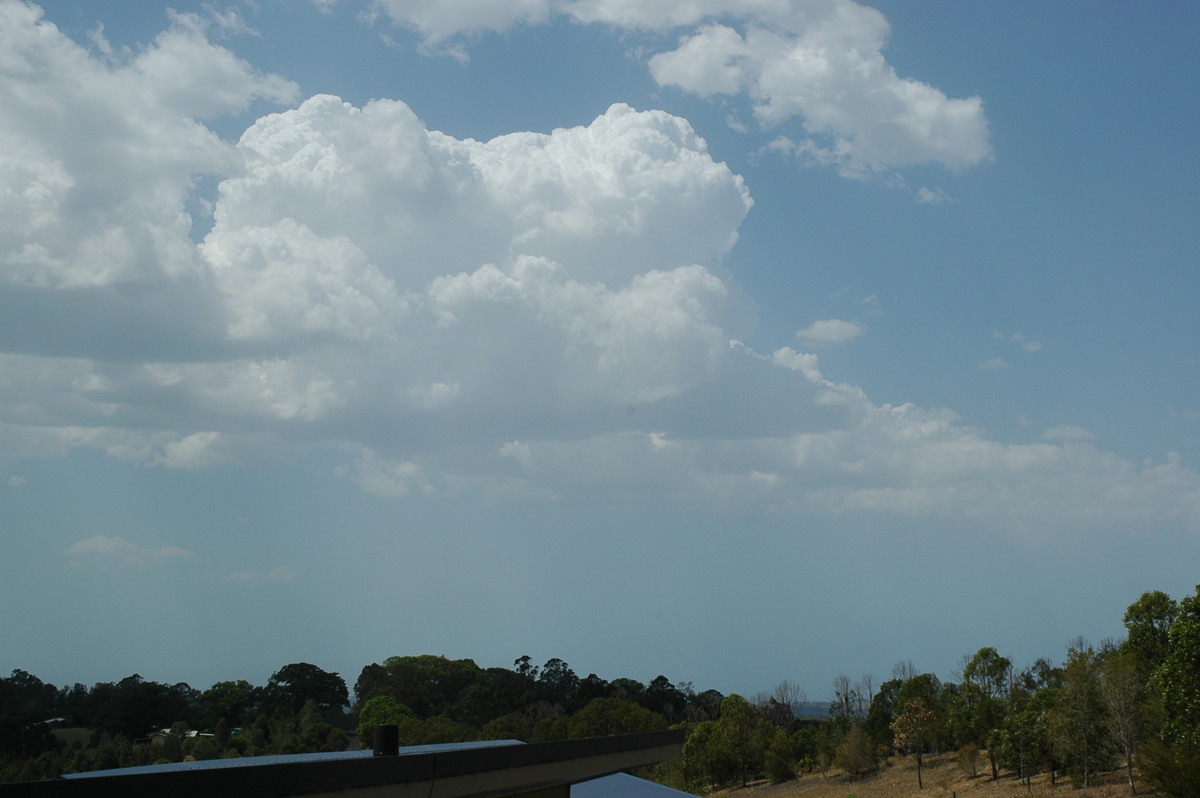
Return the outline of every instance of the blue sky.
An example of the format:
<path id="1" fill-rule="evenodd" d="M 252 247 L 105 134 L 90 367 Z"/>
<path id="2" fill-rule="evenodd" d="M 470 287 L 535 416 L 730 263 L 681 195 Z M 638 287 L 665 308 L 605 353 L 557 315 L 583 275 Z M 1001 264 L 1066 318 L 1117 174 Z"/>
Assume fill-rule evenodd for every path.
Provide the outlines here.
<path id="1" fill-rule="evenodd" d="M 1020 664 L 1063 655 L 1068 639 L 1119 636 L 1122 610 L 1146 589 L 1186 595 L 1196 584 L 1200 526 L 1196 191 L 1199 70 L 1187 38 L 1200 21 L 1195 4 L 890 2 L 717 0 L 686 4 L 534 0 L 506 5 L 456 2 L 0 3 L 0 672 L 20 667 L 56 684 L 143 677 L 204 687 L 224 678 L 263 682 L 282 664 L 307 660 L 354 680 L 362 666 L 394 654 L 438 653 L 505 667 L 523 653 L 612 677 L 689 679 L 699 687 L 754 694 L 788 678 L 821 701 L 837 675 L 887 677 L 898 659 L 952 680 L 962 655 L 992 645 Z"/>

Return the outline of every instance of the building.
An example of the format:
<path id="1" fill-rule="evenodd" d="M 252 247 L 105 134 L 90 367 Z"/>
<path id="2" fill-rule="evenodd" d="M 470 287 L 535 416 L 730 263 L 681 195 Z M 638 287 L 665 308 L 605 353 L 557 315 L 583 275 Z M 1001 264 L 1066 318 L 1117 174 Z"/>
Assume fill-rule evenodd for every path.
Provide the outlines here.
<path id="1" fill-rule="evenodd" d="M 245 796 L 249 798 L 284 798 L 291 796 L 357 798 L 677 798 L 687 794 L 625 774 L 626 770 L 679 757 L 682 751 L 683 731 L 673 730 L 606 737 L 526 744 L 515 741 L 491 741 L 403 748 L 395 755 L 376 755 L 370 750 L 199 761 L 73 774 L 54 780 L 0 785 L 0 798 L 25 798 L 85 796 L 92 798 L 149 796 L 179 798 L 212 798 L 216 796 Z"/>

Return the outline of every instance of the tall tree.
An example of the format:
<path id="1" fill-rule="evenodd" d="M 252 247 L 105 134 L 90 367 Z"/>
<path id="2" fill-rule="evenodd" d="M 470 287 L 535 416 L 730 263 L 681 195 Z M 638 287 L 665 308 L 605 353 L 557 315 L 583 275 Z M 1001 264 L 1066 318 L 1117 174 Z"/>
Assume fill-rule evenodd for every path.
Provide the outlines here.
<path id="1" fill-rule="evenodd" d="M 1163 717 L 1163 735 L 1168 744 L 1185 746 L 1194 749 L 1200 748 L 1200 584 L 1194 594 L 1181 600 L 1178 606 L 1178 615 L 1170 626 L 1166 656 L 1156 674 L 1161 697 Z"/>
<path id="2" fill-rule="evenodd" d="M 644 697 L 644 705 L 652 711 L 660 713 L 667 718 L 671 723 L 680 719 L 687 702 L 687 696 L 665 676 L 660 674 L 647 685 Z"/>
<path id="3" fill-rule="evenodd" d="M 532 681 L 536 681 L 539 675 L 539 668 L 532 662 L 532 658 L 528 655 L 523 655 L 514 661 L 514 670 L 521 676 L 527 678 Z"/>
<path id="4" fill-rule="evenodd" d="M 265 689 L 266 702 L 270 705 L 282 709 L 289 714 L 298 714 L 311 699 L 322 713 L 337 712 L 348 704 L 348 691 L 345 682 L 337 673 L 329 672 L 309 663 L 300 662 L 286 665 L 272 675 Z"/>
<path id="5" fill-rule="evenodd" d="M 682 753 L 682 761 L 684 772 L 684 780 L 690 791 L 700 795 L 706 794 L 710 788 L 730 783 L 739 775 L 738 768 L 731 755 L 721 743 L 719 730 L 716 720 L 703 720 L 692 727 L 687 736 Z"/>
<path id="6" fill-rule="evenodd" d="M 1073 777 L 1084 787 L 1090 787 L 1096 775 L 1108 761 L 1109 745 L 1099 682 L 1099 656 L 1093 647 L 1081 639 L 1075 639 L 1068 647 L 1068 654 L 1058 701 L 1051 718 L 1052 734 L 1059 757 Z"/>
<path id="7" fill-rule="evenodd" d="M 693 694 L 685 710 L 685 716 L 687 720 L 693 722 L 714 721 L 719 717 L 721 704 L 725 697 L 720 691 L 709 689 L 699 693 Z"/>
<path id="8" fill-rule="evenodd" d="M 754 706 L 741 696 L 733 694 L 722 701 L 717 726 L 718 738 L 732 757 L 737 766 L 742 786 L 748 784 L 750 777 L 760 771 L 763 765 L 768 738 L 764 733 L 766 727 Z"/>
<path id="9" fill-rule="evenodd" d="M 857 717 L 857 711 L 859 706 L 858 691 L 846 674 L 840 674 L 833 680 L 833 697 L 830 703 L 829 712 L 835 724 L 843 734 L 848 732 L 853 720 Z"/>
<path id="10" fill-rule="evenodd" d="M 972 737 L 971 741 L 987 749 L 993 780 L 999 777 L 997 751 L 1005 716 L 1005 699 L 1011 672 L 1011 663 L 1009 659 L 998 654 L 995 648 L 985 647 L 978 650 L 963 668 L 962 696 L 967 715 L 967 725 Z"/>
<path id="11" fill-rule="evenodd" d="M 1121 646 L 1133 656 L 1144 681 L 1164 662 L 1168 651 L 1170 629 L 1179 611 L 1177 603 L 1166 594 L 1160 591 L 1145 592 L 1127 608 L 1123 620 L 1128 634 Z"/>
<path id="12" fill-rule="evenodd" d="M 923 788 L 922 770 L 923 766 L 923 757 L 928 741 L 927 735 L 934 721 L 934 714 L 922 699 L 909 699 L 891 724 L 894 737 L 894 745 L 898 750 L 915 755 L 917 765 L 918 785 L 919 789 Z"/>
<path id="13" fill-rule="evenodd" d="M 574 704 L 580 680 L 575 673 L 566 662 L 558 658 L 551 658 L 543 665 L 537 680 L 542 690 L 545 700 L 568 707 Z"/>
<path id="14" fill-rule="evenodd" d="M 1033 773 L 1044 765 L 1054 774 L 1054 753 L 1050 733 L 1050 717 L 1058 699 L 1058 692 L 1062 682 L 1062 671 L 1047 660 L 1041 659 L 1023 670 L 1013 681 L 1008 698 L 1008 711 L 1004 730 L 1001 762 L 1015 770 L 1030 790 Z"/>
<path id="15" fill-rule="evenodd" d="M 205 712 L 206 726 L 214 725 L 222 718 L 234 726 L 239 726 L 250 719 L 248 715 L 255 706 L 259 690 L 247 680 L 218 681 L 200 695 L 200 702 Z"/>
<path id="16" fill-rule="evenodd" d="M 768 721 L 782 729 L 789 730 L 805 699 L 804 692 L 796 685 L 788 680 L 784 680 L 778 684 L 771 694 L 757 696 L 755 703 Z"/>
<path id="17" fill-rule="evenodd" d="M 901 685 L 895 696 L 895 709 L 898 710 L 914 699 L 919 700 L 935 715 L 926 731 L 927 748 L 939 752 L 950 737 L 946 730 L 947 694 L 953 695 L 954 684 L 943 684 L 934 674 L 924 673 L 916 676 Z"/>
<path id="18" fill-rule="evenodd" d="M 1137 661 L 1132 652 L 1111 646 L 1107 646 L 1102 649 L 1100 657 L 1099 690 L 1101 701 L 1106 711 L 1104 717 L 1108 731 L 1108 737 L 1116 753 L 1123 763 L 1131 793 L 1136 795 L 1136 786 L 1134 778 L 1134 761 L 1137 750 L 1142 740 L 1143 714 L 1142 692 Z"/>
<path id="19" fill-rule="evenodd" d="M 896 703 L 897 696 L 903 683 L 900 679 L 890 679 L 882 684 L 877 692 L 872 698 L 864 725 L 864 731 L 869 735 L 876 746 L 882 746 L 886 749 L 892 749 L 894 736 L 891 728 L 895 713 L 900 709 Z"/>
<path id="20" fill-rule="evenodd" d="M 577 700 L 580 705 L 585 706 L 593 700 L 597 698 L 610 697 L 611 691 L 608 681 L 593 673 L 589 673 L 585 678 L 581 679 L 577 688 Z"/>
<path id="21" fill-rule="evenodd" d="M 389 656 L 382 665 L 372 664 L 364 668 L 356 685 L 356 693 L 361 702 L 377 695 L 390 695 L 410 707 L 421 719 L 449 713 L 464 691 L 471 685 L 487 680 L 488 676 L 470 659 L 452 660 L 439 655 Z"/>

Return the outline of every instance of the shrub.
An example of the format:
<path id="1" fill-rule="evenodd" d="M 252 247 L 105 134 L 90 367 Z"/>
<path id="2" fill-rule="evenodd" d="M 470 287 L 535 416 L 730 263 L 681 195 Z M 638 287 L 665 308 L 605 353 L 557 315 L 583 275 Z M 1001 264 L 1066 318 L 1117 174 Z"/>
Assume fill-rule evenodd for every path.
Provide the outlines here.
<path id="1" fill-rule="evenodd" d="M 860 727 L 854 726 L 836 752 L 835 765 L 845 770 L 852 779 L 860 777 L 876 769 L 877 763 L 873 746 L 870 740 Z"/>
<path id="2" fill-rule="evenodd" d="M 958 752 L 957 757 L 958 765 L 962 772 L 972 777 L 977 776 L 977 768 L 979 751 L 978 746 L 974 743 L 967 743 Z"/>
<path id="3" fill-rule="evenodd" d="M 1200 794 L 1200 749 L 1179 745 L 1172 748 L 1157 740 L 1144 744 L 1140 750 L 1141 768 L 1148 782 L 1159 792 L 1169 798 L 1192 798 Z"/>

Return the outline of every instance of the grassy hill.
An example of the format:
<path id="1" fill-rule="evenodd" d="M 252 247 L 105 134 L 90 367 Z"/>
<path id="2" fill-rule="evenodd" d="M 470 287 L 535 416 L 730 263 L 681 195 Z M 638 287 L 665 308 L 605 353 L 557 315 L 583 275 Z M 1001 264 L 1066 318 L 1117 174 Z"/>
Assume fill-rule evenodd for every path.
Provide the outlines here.
<path id="1" fill-rule="evenodd" d="M 1052 798 L 1123 798 L 1131 794 L 1123 772 L 1104 774 L 1102 786 L 1079 790 L 1064 776 L 1052 785 L 1047 774 L 1036 776 L 1029 787 L 1014 776 L 1003 776 L 995 782 L 985 772 L 971 778 L 959 769 L 954 753 L 940 756 L 925 756 L 923 772 L 924 789 L 918 789 L 915 759 L 908 757 L 891 757 L 877 774 L 850 782 L 844 773 L 832 770 L 825 774 L 807 774 L 798 780 L 776 785 L 762 783 L 720 793 L 723 798 L 882 798 Z M 1146 784 L 1139 782 L 1136 789 L 1139 798 L 1156 795 Z"/>

